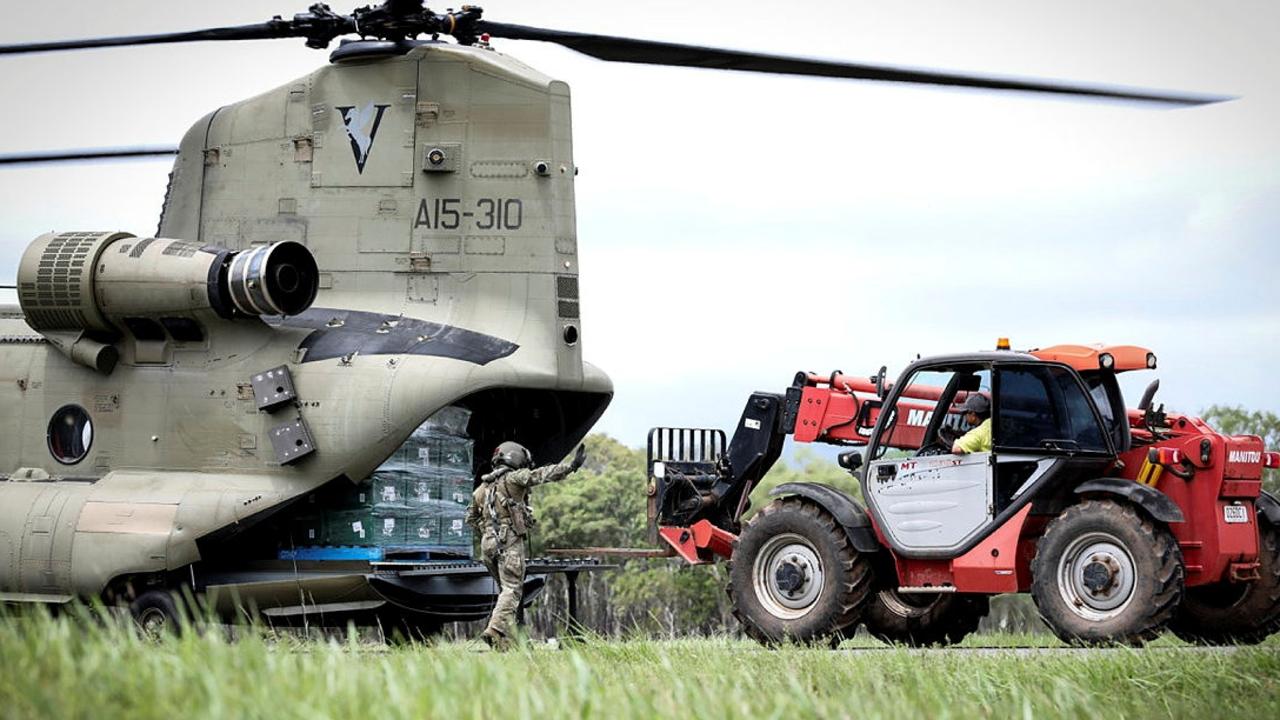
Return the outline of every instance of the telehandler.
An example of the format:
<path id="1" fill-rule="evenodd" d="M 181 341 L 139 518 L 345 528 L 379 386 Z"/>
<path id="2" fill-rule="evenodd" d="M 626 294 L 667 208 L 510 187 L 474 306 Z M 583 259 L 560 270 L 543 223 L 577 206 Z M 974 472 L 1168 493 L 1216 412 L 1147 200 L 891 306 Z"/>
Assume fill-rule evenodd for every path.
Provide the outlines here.
<path id="1" fill-rule="evenodd" d="M 1142 644 L 1168 628 L 1184 639 L 1209 644 L 1258 642 L 1280 628 L 1280 501 L 1262 490 L 1262 469 L 1280 467 L 1280 452 L 1266 452 L 1260 437 L 1219 434 L 1202 420 L 1152 406 L 1159 381 L 1151 383 L 1135 410 L 1126 408 L 1116 376 L 1124 372 L 1156 369 L 1156 355 L 1141 346 L 1061 345 L 1017 353 L 1002 339 L 995 351 L 928 357 L 911 363 L 896 382 L 887 384 L 884 367 L 872 378 L 799 373 L 783 394 L 753 392 L 731 439 L 718 429 L 654 428 L 648 442 L 650 517 L 654 534 L 691 564 L 728 559 L 733 610 L 748 634 L 763 642 L 819 642 L 851 635 L 861 623 L 882 640 L 913 645 L 952 644 L 976 629 L 994 594 L 1030 592 L 1045 623 L 1067 642 Z M 769 491 L 774 500 L 745 522 L 751 492 L 778 458 L 788 435 L 798 442 L 850 446 L 838 461 L 858 479 L 861 499 L 817 483 L 786 483 Z M 969 428 L 961 409 L 974 393 L 990 402 L 993 449 L 953 455 L 953 442 Z"/>

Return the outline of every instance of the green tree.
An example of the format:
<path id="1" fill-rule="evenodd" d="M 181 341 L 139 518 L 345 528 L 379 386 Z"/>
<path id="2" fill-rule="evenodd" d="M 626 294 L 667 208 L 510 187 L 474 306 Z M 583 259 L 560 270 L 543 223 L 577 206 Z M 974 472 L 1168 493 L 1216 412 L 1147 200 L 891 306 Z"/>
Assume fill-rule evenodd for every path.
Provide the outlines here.
<path id="1" fill-rule="evenodd" d="M 1219 432 L 1232 435 L 1245 434 L 1262 437 L 1265 449 L 1272 451 L 1280 451 L 1280 416 L 1268 411 L 1251 411 L 1239 406 L 1212 405 L 1201 412 L 1201 417 Z M 1275 470 L 1264 470 L 1264 487 L 1273 494 L 1280 493 L 1280 473 Z"/>
<path id="2" fill-rule="evenodd" d="M 771 501 L 768 493 L 779 485 L 792 482 L 803 482 L 824 484 L 842 491 L 861 501 L 862 497 L 858 482 L 849 472 L 839 466 L 833 461 L 822 458 L 813 449 L 805 447 L 797 450 L 794 456 L 794 466 L 780 461 L 770 470 L 753 491 L 751 495 L 751 506 L 746 514 L 748 518 Z"/>
<path id="3" fill-rule="evenodd" d="M 674 558 L 621 560 L 608 558 L 620 567 L 604 574 L 592 573 L 581 582 L 580 616 L 586 626 L 611 634 L 643 633 L 664 635 L 733 632 L 736 627 L 724 588 L 727 581 L 725 565 L 692 566 Z M 587 437 L 588 462 L 580 473 L 562 482 L 537 488 L 533 497 L 537 524 L 534 539 L 535 556 L 554 548 L 621 547 L 639 548 L 647 546 L 647 473 L 644 450 L 629 448 L 608 436 L 594 435 Z M 768 490 L 787 482 L 815 482 L 829 485 L 860 497 L 855 479 L 834 463 L 805 448 L 797 452 L 793 463 L 778 462 L 753 492 L 750 514 L 769 503 Z M 544 601 L 537 606 L 533 620 L 548 635 L 563 625 L 565 612 L 562 579 L 555 577 Z"/>
<path id="4" fill-rule="evenodd" d="M 596 547 L 634 547 L 644 542 L 647 517 L 645 451 L 628 448 L 607 435 L 590 435 L 585 439 L 589 458 L 581 471 L 562 482 L 541 486 L 532 495 L 537 521 L 534 549 L 537 554 L 549 548 Z"/>

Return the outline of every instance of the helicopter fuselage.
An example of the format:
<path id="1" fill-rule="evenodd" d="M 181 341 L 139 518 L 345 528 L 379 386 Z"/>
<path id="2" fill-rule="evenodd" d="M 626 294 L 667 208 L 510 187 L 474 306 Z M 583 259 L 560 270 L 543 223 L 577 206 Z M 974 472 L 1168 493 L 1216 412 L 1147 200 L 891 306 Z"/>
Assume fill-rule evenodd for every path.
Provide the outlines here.
<path id="1" fill-rule="evenodd" d="M 489 49 L 426 43 L 409 50 L 347 48 L 345 58 L 301 80 L 210 114 L 188 132 L 173 170 L 158 237 L 184 239 L 191 252 L 247 251 L 286 241 L 306 246 L 318 264 L 317 297 L 310 309 L 291 316 L 224 317 L 208 309 L 185 310 L 149 323 L 112 316 L 89 338 L 72 318 L 36 323 L 27 306 L 0 308 L 0 477 L 0 595 L 13 599 L 95 597 L 128 583 L 175 573 L 217 553 L 226 542 L 324 483 L 367 478 L 427 417 L 448 404 L 467 407 L 478 454 L 501 440 L 516 439 L 531 447 L 539 460 L 560 457 L 586 434 L 613 394 L 608 376 L 582 361 L 568 89 Z M 288 402 L 264 411 L 256 381 L 283 367 L 294 391 Z M 133 242 L 139 255 L 166 253 L 166 240 Z"/>

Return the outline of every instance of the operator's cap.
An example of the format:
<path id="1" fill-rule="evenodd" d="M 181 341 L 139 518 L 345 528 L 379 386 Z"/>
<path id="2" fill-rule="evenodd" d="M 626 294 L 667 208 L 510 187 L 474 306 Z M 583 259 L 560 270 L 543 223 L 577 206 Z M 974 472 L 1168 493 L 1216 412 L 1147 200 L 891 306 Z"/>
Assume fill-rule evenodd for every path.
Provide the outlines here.
<path id="1" fill-rule="evenodd" d="M 965 412 L 973 412 L 982 415 L 990 414 L 991 407 L 990 400 L 985 396 L 978 393 L 970 393 L 966 399 L 963 408 Z"/>

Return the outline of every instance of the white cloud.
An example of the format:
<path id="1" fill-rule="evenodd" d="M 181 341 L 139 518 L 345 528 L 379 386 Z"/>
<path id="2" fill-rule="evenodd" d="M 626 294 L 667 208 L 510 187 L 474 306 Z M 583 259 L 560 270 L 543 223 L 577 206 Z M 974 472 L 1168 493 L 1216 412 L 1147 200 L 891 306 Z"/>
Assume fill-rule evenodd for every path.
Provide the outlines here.
<path id="1" fill-rule="evenodd" d="M 900 368 L 916 354 L 988 347 L 1000 335 L 1021 346 L 1097 341 L 1146 343 L 1161 355 L 1162 398 L 1191 411 L 1217 401 L 1280 410 L 1270 365 L 1280 334 L 1280 292 L 1276 288 L 1280 137 L 1274 132 L 1280 52 L 1272 32 L 1280 15 L 1274 3 L 947 2 L 770 4 L 738 1 L 601 3 L 488 1 L 485 16 L 507 22 L 854 60 L 1226 93 L 1242 99 L 1211 107 L 1174 111 L 977 93 L 601 63 L 550 45 L 496 41 L 499 48 L 572 85 L 586 352 L 617 381 L 618 398 L 599 426 L 632 443 L 651 425 L 672 422 L 730 424 L 750 389 L 782 389 L 796 370 Z M 8 100 L 0 151 L 176 142 L 190 124 L 210 109 L 302 76 L 325 57 L 288 41 L 98 51 L 1 59 L 0 90 Z M 33 236 L 53 228 L 121 228 L 145 235 L 154 229 L 168 166 L 165 162 L 0 170 L 0 285 L 12 278 L 19 252 Z M 22 21 L 0 27 L 0 42 L 244 23 L 302 10 L 279 0 L 164 4 L 132 0 L 107 4 L 82 2 L 24 6 Z"/>

